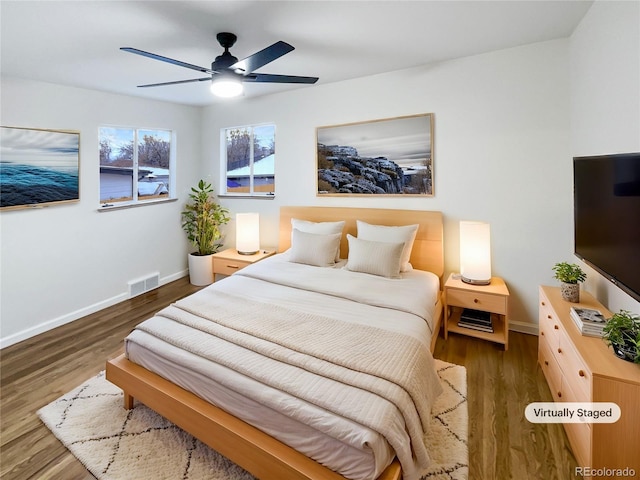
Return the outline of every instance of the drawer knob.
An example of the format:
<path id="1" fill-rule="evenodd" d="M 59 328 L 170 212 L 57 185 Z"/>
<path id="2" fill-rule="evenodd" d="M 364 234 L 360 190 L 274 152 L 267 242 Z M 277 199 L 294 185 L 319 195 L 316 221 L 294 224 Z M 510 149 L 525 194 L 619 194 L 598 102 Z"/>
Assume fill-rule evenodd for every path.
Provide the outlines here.
<path id="1" fill-rule="evenodd" d="M 558 325 L 554 325 L 554 329 L 557 330 L 559 329 L 559 326 Z"/>
<path id="2" fill-rule="evenodd" d="M 475 302 L 473 303 L 477 303 L 475 304 L 479 303 L 479 300 L 477 299 L 472 300 Z"/>
<path id="3" fill-rule="evenodd" d="M 545 360 L 544 363 L 547 367 L 549 364 L 549 362 Z"/>
<path id="4" fill-rule="evenodd" d="M 549 319 L 552 319 L 552 316 L 551 315 L 547 315 L 548 320 Z"/>
<path id="5" fill-rule="evenodd" d="M 562 352 L 561 348 L 558 348 L 557 352 L 558 350 L 558 353 L 562 353 Z"/>
<path id="6" fill-rule="evenodd" d="M 544 335 L 544 331 L 541 331 L 540 333 L 543 337 Z"/>
<path id="7" fill-rule="evenodd" d="M 228 268 L 238 269 L 240 267 L 237 265 L 227 265 Z"/>
<path id="8" fill-rule="evenodd" d="M 562 397 L 562 393 L 561 392 L 557 392 L 557 395 L 560 399 Z"/>
<path id="9" fill-rule="evenodd" d="M 585 377 L 585 372 L 583 370 L 579 370 L 578 374 L 579 374 L 580 377 Z"/>
<path id="10" fill-rule="evenodd" d="M 543 301 L 541 302 L 542 306 L 546 306 L 545 302 Z"/>

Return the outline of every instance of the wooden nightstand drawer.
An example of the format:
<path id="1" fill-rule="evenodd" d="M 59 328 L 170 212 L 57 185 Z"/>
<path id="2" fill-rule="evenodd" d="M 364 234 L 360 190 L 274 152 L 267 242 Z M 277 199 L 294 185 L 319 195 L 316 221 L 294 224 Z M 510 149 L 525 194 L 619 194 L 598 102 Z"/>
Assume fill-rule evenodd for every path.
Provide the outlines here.
<path id="1" fill-rule="evenodd" d="M 248 255 L 239 254 L 236 249 L 230 248 L 213 255 L 213 269 L 214 275 L 219 274 L 228 276 L 246 267 L 262 260 L 274 254 L 275 251 L 262 250 L 256 254 Z"/>
<path id="2" fill-rule="evenodd" d="M 496 313 L 503 315 L 507 315 L 507 300 L 505 296 L 495 295 L 473 291 L 466 291 L 454 289 L 447 289 L 447 304 L 457 306 Z"/>
<path id="3" fill-rule="evenodd" d="M 242 262 L 235 260 L 230 260 L 222 258 L 214 258 L 214 272 L 226 275 L 230 275 L 243 268 L 250 264 L 246 262 Z"/>

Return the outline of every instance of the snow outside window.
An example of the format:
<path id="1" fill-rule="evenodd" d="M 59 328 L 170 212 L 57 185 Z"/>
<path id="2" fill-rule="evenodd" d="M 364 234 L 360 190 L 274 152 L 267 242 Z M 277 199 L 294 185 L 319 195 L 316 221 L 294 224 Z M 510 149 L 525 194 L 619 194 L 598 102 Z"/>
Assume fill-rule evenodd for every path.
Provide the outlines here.
<path id="1" fill-rule="evenodd" d="M 273 196 L 275 192 L 275 125 L 255 125 L 222 129 L 222 150 L 225 168 L 224 183 L 221 190 L 224 194 L 246 196 Z"/>
<path id="2" fill-rule="evenodd" d="M 172 186 L 172 179 L 175 161 L 174 134 L 169 130 L 145 129 L 109 126 L 99 127 L 100 189 L 100 202 L 104 208 L 127 204 L 135 204 L 175 197 Z"/>

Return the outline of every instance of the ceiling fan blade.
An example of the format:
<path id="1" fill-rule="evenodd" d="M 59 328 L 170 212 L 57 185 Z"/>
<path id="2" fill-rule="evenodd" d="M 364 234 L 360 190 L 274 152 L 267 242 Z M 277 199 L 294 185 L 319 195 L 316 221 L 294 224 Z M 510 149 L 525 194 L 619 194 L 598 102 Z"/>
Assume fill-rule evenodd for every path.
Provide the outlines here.
<path id="1" fill-rule="evenodd" d="M 168 82 L 149 84 L 139 85 L 136 87 L 140 88 L 153 87 L 171 85 L 181 84 L 188 83 L 206 81 L 210 81 L 212 77 L 205 77 L 207 78 L 202 78 L 185 80 Z"/>
<path id="2" fill-rule="evenodd" d="M 295 76 L 285 75 L 263 74 L 253 74 L 244 78 L 243 77 L 243 81 L 248 82 L 282 83 L 290 83 L 313 84 L 318 81 L 318 77 Z"/>
<path id="3" fill-rule="evenodd" d="M 175 65 L 187 68 L 205 73 L 214 74 L 215 72 L 211 69 L 187 63 L 177 60 L 166 57 L 130 47 L 121 47 L 120 49 L 127 52 L 137 54 L 143 56 Z"/>
<path id="4" fill-rule="evenodd" d="M 294 50 L 294 47 L 282 41 L 278 41 L 270 46 L 244 59 L 237 62 L 229 67 L 230 69 L 242 74 L 247 75 L 261 67 Z"/>

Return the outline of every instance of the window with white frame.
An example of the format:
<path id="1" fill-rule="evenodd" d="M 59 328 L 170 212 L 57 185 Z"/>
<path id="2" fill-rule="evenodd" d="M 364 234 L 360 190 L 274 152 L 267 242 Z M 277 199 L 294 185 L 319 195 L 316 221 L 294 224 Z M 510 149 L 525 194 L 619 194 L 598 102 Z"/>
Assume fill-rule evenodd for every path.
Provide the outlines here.
<path id="1" fill-rule="evenodd" d="M 275 195 L 275 125 L 252 125 L 222 129 L 222 156 L 225 167 L 224 184 L 222 188 L 222 192 L 230 195 L 271 196 Z"/>
<path id="2" fill-rule="evenodd" d="M 147 129 L 126 127 L 104 126 L 99 128 L 100 188 L 100 201 L 103 207 L 142 203 L 174 197 L 172 185 L 175 160 L 174 135 L 170 130 Z"/>

